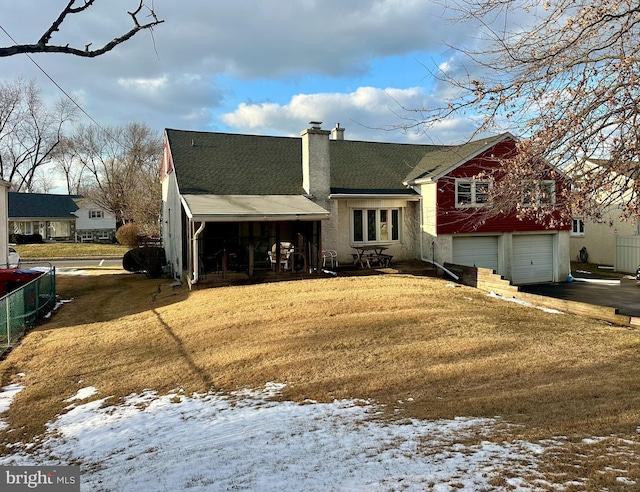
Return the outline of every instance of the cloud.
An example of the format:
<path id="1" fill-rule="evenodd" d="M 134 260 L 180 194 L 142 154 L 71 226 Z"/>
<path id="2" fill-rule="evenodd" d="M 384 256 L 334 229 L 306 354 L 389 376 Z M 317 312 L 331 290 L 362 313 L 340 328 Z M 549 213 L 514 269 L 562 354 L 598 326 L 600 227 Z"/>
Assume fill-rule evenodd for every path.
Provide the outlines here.
<path id="1" fill-rule="evenodd" d="M 282 105 L 271 102 L 240 104 L 236 110 L 222 115 L 221 120 L 230 127 L 242 132 L 265 134 L 298 135 L 303 129 L 307 128 L 310 121 L 323 121 L 325 129 L 332 127 L 337 123 L 346 128 L 346 138 L 354 140 L 407 141 L 427 143 L 438 142 L 457 143 L 461 140 L 460 134 L 451 142 L 451 136 L 460 131 L 472 133 L 471 123 L 464 120 L 454 120 L 431 127 L 427 136 L 423 132 L 423 128 L 415 125 L 420 115 L 412 110 L 427 107 L 434 103 L 433 97 L 420 86 L 406 89 L 388 88 L 361 87 L 350 93 L 330 93 L 298 94 L 292 97 L 288 103 Z"/>
<path id="2" fill-rule="evenodd" d="M 475 37 L 473 28 L 453 28 L 443 6 L 428 0 L 291 0 L 217 2 L 154 0 L 154 9 L 165 22 L 150 32 L 142 32 L 105 55 L 92 59 L 57 54 L 33 55 L 46 76 L 25 55 L 0 59 L 3 76 L 9 78 L 19 74 L 36 79 L 48 100 L 62 96 L 49 77 L 80 102 L 85 110 L 101 124 L 118 125 L 139 120 L 159 129 L 167 127 L 206 130 L 214 129 L 297 135 L 312 119 L 348 125 L 351 136 L 363 139 L 415 139 L 415 132 L 389 132 L 384 129 L 403 123 L 398 113 L 432 104 L 444 88 L 434 87 L 427 72 L 419 77 L 385 67 L 383 78 L 381 60 L 408 60 L 404 65 L 417 64 L 416 59 L 440 61 L 450 51 L 446 44 L 465 44 Z M 54 36 L 52 42 L 82 46 L 90 42 L 95 47 L 127 31 L 132 23 L 126 11 L 136 9 L 140 0 L 98 1 L 84 14 L 69 17 Z M 7 0 L 0 23 L 21 43 L 33 43 L 41 36 L 66 3 L 31 0 Z M 272 81 L 272 94 L 252 94 L 253 90 Z M 424 76 L 425 88 L 417 87 Z M 246 91 L 238 93 L 240 82 Z M 5 39 L 0 45 L 13 44 Z"/>

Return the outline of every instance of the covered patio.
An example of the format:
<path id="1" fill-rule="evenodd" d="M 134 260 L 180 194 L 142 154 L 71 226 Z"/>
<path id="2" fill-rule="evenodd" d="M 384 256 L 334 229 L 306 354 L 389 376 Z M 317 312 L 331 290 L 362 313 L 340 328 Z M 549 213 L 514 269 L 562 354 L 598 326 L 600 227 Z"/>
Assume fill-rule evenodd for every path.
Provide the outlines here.
<path id="1" fill-rule="evenodd" d="M 189 285 L 214 277 L 223 280 L 232 275 L 245 275 L 249 278 L 266 274 L 275 275 L 290 272 L 310 274 L 318 271 L 322 268 L 321 235 L 321 221 L 329 219 L 329 212 L 303 195 L 182 195 L 184 229 L 188 233 L 183 235 L 187 244 L 183 244 L 184 264 L 188 270 Z M 286 254 L 287 261 L 277 261 Z"/>

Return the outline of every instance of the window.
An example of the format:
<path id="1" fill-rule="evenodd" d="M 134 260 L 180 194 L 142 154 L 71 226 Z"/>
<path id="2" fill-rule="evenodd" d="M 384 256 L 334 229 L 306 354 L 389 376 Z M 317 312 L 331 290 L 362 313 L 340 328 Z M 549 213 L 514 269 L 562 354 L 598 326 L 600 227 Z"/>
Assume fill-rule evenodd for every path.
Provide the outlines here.
<path id="1" fill-rule="evenodd" d="M 33 234 L 34 229 L 33 222 L 23 221 L 13 221 L 13 233 L 16 234 L 27 234 L 25 235 Z"/>
<path id="2" fill-rule="evenodd" d="M 456 179 L 456 207 L 480 207 L 485 205 L 488 201 L 489 192 L 492 184 L 488 181 L 483 181 L 471 179 Z"/>
<path id="3" fill-rule="evenodd" d="M 352 209 L 352 242 L 357 243 L 389 243 L 401 241 L 401 215 L 399 207 L 390 209 Z"/>
<path id="4" fill-rule="evenodd" d="M 66 221 L 53 221 L 48 223 L 48 238 L 69 237 L 70 235 L 70 223 Z"/>
<path id="5" fill-rule="evenodd" d="M 522 202 L 523 206 L 534 206 L 532 205 L 541 206 L 555 204 L 555 181 L 551 180 L 544 180 L 542 181 L 530 181 L 525 183 L 523 187 L 523 195 Z"/>
<path id="6" fill-rule="evenodd" d="M 89 213 L 89 218 L 92 219 L 100 219 L 104 218 L 104 211 L 100 210 L 90 210 Z"/>
<path id="7" fill-rule="evenodd" d="M 576 236 L 584 236 L 584 220 L 581 218 L 573 218 L 572 221 L 572 228 L 571 235 Z"/>

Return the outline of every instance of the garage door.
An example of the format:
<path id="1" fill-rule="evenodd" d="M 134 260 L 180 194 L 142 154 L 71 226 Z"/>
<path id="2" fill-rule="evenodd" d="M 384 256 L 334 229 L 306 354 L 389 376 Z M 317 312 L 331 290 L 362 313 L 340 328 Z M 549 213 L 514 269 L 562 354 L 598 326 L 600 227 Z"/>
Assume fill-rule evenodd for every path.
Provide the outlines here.
<path id="1" fill-rule="evenodd" d="M 553 235 L 520 235 L 518 236 L 513 236 L 513 250 L 512 273 L 511 282 L 516 285 L 549 282 L 553 281 Z"/>
<path id="2" fill-rule="evenodd" d="M 482 236 L 480 237 L 455 237 L 453 240 L 453 263 L 461 265 L 472 266 L 491 269 L 497 272 L 498 268 L 498 236 Z"/>

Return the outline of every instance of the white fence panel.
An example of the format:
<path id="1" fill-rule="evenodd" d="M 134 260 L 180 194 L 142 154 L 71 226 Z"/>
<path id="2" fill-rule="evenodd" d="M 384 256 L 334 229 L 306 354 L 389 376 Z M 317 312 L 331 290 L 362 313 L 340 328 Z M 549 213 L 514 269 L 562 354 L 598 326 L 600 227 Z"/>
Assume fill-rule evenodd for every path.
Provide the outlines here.
<path id="1" fill-rule="evenodd" d="M 639 265 L 640 267 L 640 235 L 636 235 L 632 236 L 616 236 L 615 241 L 614 264 L 615 271 L 626 273 L 635 273 Z"/>

